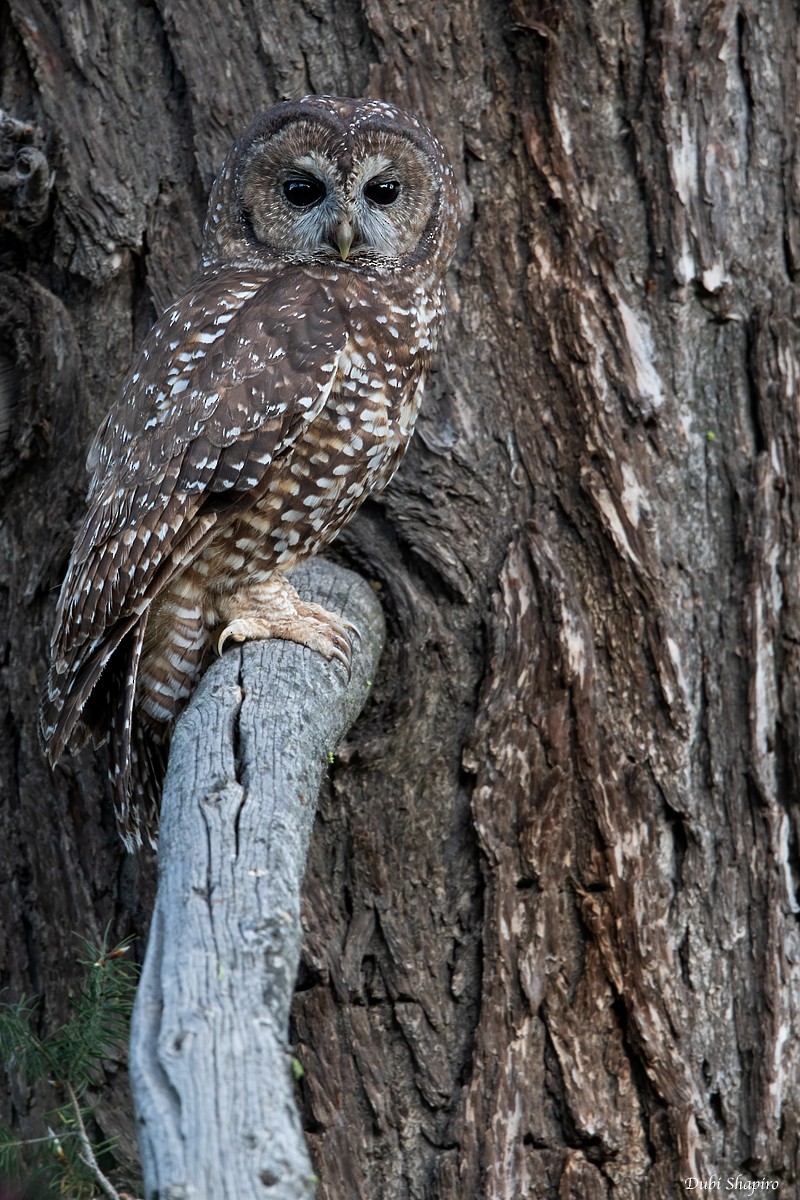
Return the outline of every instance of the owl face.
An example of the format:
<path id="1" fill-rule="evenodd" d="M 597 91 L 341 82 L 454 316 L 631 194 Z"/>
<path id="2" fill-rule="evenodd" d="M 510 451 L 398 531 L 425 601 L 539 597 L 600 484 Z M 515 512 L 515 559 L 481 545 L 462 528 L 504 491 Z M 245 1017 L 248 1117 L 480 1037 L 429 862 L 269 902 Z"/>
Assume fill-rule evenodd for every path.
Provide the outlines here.
<path id="1" fill-rule="evenodd" d="M 437 198 L 429 165 L 423 152 L 404 136 L 380 130 L 363 129 L 359 137 L 349 138 L 337 129 L 307 119 L 292 122 L 267 139 L 254 145 L 243 173 L 243 208 L 256 240 L 274 253 L 296 259 L 340 258 L 355 264 L 400 263 L 416 248 L 431 217 Z"/>
<path id="2" fill-rule="evenodd" d="M 442 254 L 442 228 L 457 227 L 457 203 L 452 173 L 441 145 L 416 118 L 384 102 L 351 100 L 332 97 L 308 97 L 301 101 L 282 103 L 261 116 L 241 138 L 218 181 L 219 203 L 211 206 L 206 235 L 208 249 L 224 246 L 226 255 L 243 252 L 302 263 L 346 261 L 348 268 L 393 269 Z M 240 215 L 235 229 L 225 225 L 223 192 L 234 192 Z"/>

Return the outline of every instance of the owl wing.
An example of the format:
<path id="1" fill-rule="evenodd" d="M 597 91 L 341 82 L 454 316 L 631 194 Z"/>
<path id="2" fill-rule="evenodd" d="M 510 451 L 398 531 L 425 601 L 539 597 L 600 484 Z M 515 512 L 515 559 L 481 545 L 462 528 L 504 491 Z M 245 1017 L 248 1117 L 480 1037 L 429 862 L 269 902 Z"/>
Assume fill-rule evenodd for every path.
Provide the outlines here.
<path id="1" fill-rule="evenodd" d="M 117 647 L 169 581 L 199 553 L 221 521 L 227 521 L 265 485 L 272 462 L 294 444 L 323 407 L 331 391 L 348 334 L 344 311 L 320 285 L 298 269 L 289 267 L 267 282 L 245 270 L 212 274 L 163 315 L 146 340 L 118 401 L 103 423 L 88 456 L 94 475 L 89 493 L 90 509 L 77 537 L 59 599 L 51 651 L 52 664 L 41 712 L 42 736 L 52 762 L 59 757 L 98 678 Z"/>

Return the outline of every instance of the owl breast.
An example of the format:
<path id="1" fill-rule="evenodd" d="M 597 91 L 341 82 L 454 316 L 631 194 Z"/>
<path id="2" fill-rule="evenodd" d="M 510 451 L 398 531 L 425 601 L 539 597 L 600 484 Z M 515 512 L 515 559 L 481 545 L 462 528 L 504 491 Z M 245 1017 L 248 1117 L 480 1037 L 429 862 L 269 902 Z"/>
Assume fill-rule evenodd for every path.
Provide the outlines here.
<path id="1" fill-rule="evenodd" d="M 198 561 L 211 576 L 237 587 L 239 571 L 251 577 L 281 569 L 285 570 L 331 541 L 368 494 L 381 490 L 389 482 L 403 454 L 414 428 L 423 386 L 417 383 L 394 389 L 392 375 L 378 374 L 353 341 L 341 355 L 338 374 L 329 398 L 319 415 L 277 465 L 263 494 L 254 498 L 253 506 L 213 540 Z"/>
<path id="2" fill-rule="evenodd" d="M 254 573 L 286 570 L 332 540 L 367 496 L 384 488 L 396 470 L 414 430 L 431 350 L 430 332 L 433 322 L 442 316 L 426 302 L 416 306 L 391 305 L 376 317 L 391 340 L 379 362 L 356 303 L 345 346 L 337 357 L 331 391 L 320 412 L 286 453 L 276 458 L 264 491 L 254 496 L 251 510 L 241 515 L 231 527 L 221 531 L 201 557 L 212 577 L 225 579 L 241 571 Z"/>
<path id="3" fill-rule="evenodd" d="M 366 497 L 384 489 L 399 465 L 414 430 L 431 349 L 431 329 L 441 314 L 428 298 L 418 306 L 390 305 L 384 318 L 391 343 L 379 363 L 360 320 L 355 316 L 337 361 L 329 397 L 314 420 L 288 450 L 276 457 L 264 489 L 253 494 L 252 505 L 218 531 L 201 553 L 153 605 L 142 662 L 137 701 L 141 713 L 157 726 L 189 697 L 212 655 L 215 633 L 225 620 L 226 598 L 247 587 L 266 584 L 277 571 L 285 572 L 332 541 Z"/>

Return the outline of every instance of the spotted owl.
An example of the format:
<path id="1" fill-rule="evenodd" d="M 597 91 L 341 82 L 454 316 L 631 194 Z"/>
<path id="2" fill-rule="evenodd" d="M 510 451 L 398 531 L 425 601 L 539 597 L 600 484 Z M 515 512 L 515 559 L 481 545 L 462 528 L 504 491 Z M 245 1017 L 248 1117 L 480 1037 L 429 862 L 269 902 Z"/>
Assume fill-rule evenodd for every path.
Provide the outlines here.
<path id="1" fill-rule="evenodd" d="M 90 449 L 88 512 L 75 542 L 58 603 L 49 674 L 41 708 L 41 736 L 51 763 L 92 735 L 97 743 L 108 736 L 112 787 L 119 829 L 129 849 L 154 838 L 170 728 L 211 658 L 230 639 L 284 637 L 349 665 L 352 632 L 339 617 L 300 599 L 286 576 L 293 566 L 329 543 L 367 497 L 391 479 L 411 436 L 445 308 L 444 278 L 456 246 L 460 212 L 453 173 L 441 145 L 416 117 L 385 102 L 326 97 L 281 103 L 259 116 L 232 148 L 211 193 L 199 270 L 188 290 L 156 323 Z"/>

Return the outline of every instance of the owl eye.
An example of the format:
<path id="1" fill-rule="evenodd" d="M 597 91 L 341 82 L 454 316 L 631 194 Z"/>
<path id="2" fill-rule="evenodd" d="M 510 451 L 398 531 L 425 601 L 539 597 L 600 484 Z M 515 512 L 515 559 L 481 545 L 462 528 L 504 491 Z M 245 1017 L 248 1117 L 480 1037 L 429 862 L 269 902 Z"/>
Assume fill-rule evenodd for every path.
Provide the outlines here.
<path id="1" fill-rule="evenodd" d="M 286 199 L 292 207 L 300 209 L 310 208 L 318 204 L 326 196 L 326 186 L 322 181 L 311 177 L 297 177 L 287 179 L 283 184 L 283 192 Z"/>
<path id="2" fill-rule="evenodd" d="M 381 181 L 373 180 L 365 185 L 364 192 L 366 199 L 372 203 L 382 206 L 387 206 L 395 202 L 400 192 L 400 184 L 395 180 Z"/>

